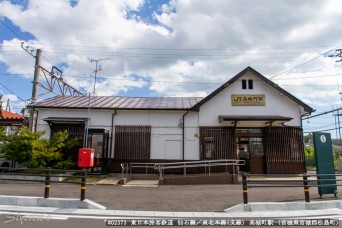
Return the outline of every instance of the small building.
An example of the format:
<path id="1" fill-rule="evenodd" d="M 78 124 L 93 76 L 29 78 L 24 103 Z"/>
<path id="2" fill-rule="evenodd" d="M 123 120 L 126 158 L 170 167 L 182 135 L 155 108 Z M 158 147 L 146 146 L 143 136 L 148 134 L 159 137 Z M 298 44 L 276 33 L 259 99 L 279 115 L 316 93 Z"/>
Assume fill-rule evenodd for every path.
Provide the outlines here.
<path id="1" fill-rule="evenodd" d="M 131 97 L 109 96 L 83 97 L 75 96 L 65 97 L 59 96 L 40 101 L 30 106 L 37 112 L 37 130 L 46 130 L 45 137 L 50 137 L 57 132 L 63 130 L 68 130 L 71 136 L 84 136 L 84 145 L 95 149 L 96 163 L 105 170 L 120 171 L 120 163 L 127 162 L 159 162 L 225 159 L 246 159 L 246 165 L 242 170 L 253 173 L 301 173 L 305 171 L 304 149 L 301 124 L 303 116 L 310 115 L 314 110 L 310 107 L 250 67 L 249 66 L 206 97 Z M 70 154 L 77 161 L 77 152 Z"/>
<path id="2" fill-rule="evenodd" d="M 13 133 L 11 132 L 15 132 L 16 129 L 24 125 L 24 120 L 26 119 L 22 115 L 7 111 L 0 109 L 0 126 L 5 128 L 5 132 L 7 135 Z"/>

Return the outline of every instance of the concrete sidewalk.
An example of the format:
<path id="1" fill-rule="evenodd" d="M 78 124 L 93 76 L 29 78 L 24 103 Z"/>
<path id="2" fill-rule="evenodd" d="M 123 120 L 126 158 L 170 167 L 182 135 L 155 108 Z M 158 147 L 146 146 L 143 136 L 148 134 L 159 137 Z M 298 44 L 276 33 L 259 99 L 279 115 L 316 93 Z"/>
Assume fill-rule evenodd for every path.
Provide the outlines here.
<path id="1" fill-rule="evenodd" d="M 87 209 L 66 208 L 44 207 L 23 207 L 4 205 L 0 205 L 0 214 L 12 213 L 31 214 L 45 214 L 43 215 L 53 214 L 77 216 L 93 216 L 100 217 L 104 219 L 127 219 L 131 218 L 140 219 L 146 219 L 171 218 L 175 219 L 188 218 L 188 219 L 195 218 L 225 218 L 229 219 L 244 218 L 249 219 L 253 218 L 285 219 L 321 218 L 340 219 L 342 218 L 342 210 L 339 208 L 328 208 L 317 210 L 271 210 L 239 211 L 229 210 L 226 212 L 190 212 L 186 211 L 182 212 L 166 211 L 149 211 L 127 210 L 109 210 Z"/>

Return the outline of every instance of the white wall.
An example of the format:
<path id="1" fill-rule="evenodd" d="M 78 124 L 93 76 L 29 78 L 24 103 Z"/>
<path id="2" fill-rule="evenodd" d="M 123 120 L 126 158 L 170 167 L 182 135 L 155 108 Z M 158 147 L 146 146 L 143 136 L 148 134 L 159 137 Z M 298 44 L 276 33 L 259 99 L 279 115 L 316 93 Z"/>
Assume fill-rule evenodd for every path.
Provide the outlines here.
<path id="1" fill-rule="evenodd" d="M 182 136 L 182 121 L 185 111 L 118 111 L 114 118 L 114 125 L 151 125 L 151 159 L 163 159 L 182 160 L 183 156 L 182 147 L 183 147 Z M 196 134 L 198 131 L 198 113 L 188 113 L 185 118 L 185 159 L 199 159 L 199 142 Z M 46 134 L 42 137 L 49 138 L 51 130 L 47 122 L 42 119 L 50 117 L 79 118 L 87 118 L 88 114 L 88 110 L 81 110 L 43 109 L 39 109 L 37 129 L 38 131 L 45 130 Z M 112 115 L 115 111 L 105 110 L 91 110 L 89 128 L 104 128 L 109 130 L 109 134 L 111 138 L 111 131 Z M 113 139 L 112 149 L 112 153 L 111 157 L 114 157 L 114 141 Z"/>
<path id="2" fill-rule="evenodd" d="M 88 118 L 88 112 L 85 108 L 85 110 L 77 110 L 69 109 L 65 110 L 59 109 L 36 109 L 38 110 L 38 114 L 37 131 L 45 130 L 46 132 L 44 136 L 42 137 L 48 138 L 50 137 L 50 133 L 51 131 L 49 126 L 47 122 L 42 119 L 44 119 L 49 117 L 53 117 L 76 118 Z M 105 128 L 109 130 L 110 130 L 111 126 L 111 120 L 113 111 L 103 110 L 91 110 L 89 117 L 90 117 L 90 128 Z"/>
<path id="3" fill-rule="evenodd" d="M 151 125 L 151 159 L 183 160 L 182 124 L 184 112 L 186 111 L 118 111 L 118 113 L 115 117 L 114 125 Z M 185 118 L 185 151 L 184 155 L 186 160 L 199 159 L 198 150 L 199 140 L 194 136 L 197 131 L 198 133 L 198 122 L 197 113 L 188 113 Z"/>
<path id="4" fill-rule="evenodd" d="M 184 155 L 185 160 L 196 160 L 200 159 L 199 133 L 199 126 L 220 126 L 218 115 L 276 115 L 295 118 L 285 125 L 300 126 L 301 122 L 300 116 L 301 114 L 298 105 L 258 78 L 250 73 L 243 76 L 200 107 L 200 112 L 190 112 L 185 115 L 185 137 L 184 146 L 185 150 Z M 183 159 L 182 122 L 185 111 L 163 111 L 151 110 L 129 111 L 118 111 L 114 118 L 114 125 L 151 125 L 151 159 L 166 159 L 179 160 Z M 88 114 L 88 110 L 39 109 L 37 130 L 46 130 L 45 137 L 50 137 L 50 128 L 47 123 L 42 119 L 50 117 L 67 117 L 87 118 Z M 232 106 L 231 101 L 231 94 L 265 94 L 266 106 Z M 90 110 L 90 128 L 105 128 L 111 131 L 112 115 L 115 110 Z M 241 90 L 241 79 L 252 79 L 254 84 L 253 90 Z M 112 150 L 114 155 L 114 141 L 113 139 Z"/>
<path id="5" fill-rule="evenodd" d="M 285 125 L 294 126 L 301 126 L 300 109 L 297 104 L 285 96 L 280 94 L 278 91 L 259 79 L 259 78 L 250 73 L 248 73 L 241 77 L 236 81 L 200 107 L 200 119 L 199 124 L 203 126 L 216 126 L 220 125 L 218 117 L 220 115 L 247 115 L 256 116 L 275 115 L 294 118 L 289 122 L 285 123 Z M 232 106 L 231 99 L 231 94 L 265 94 L 265 99 L 266 103 L 265 106 Z M 252 79 L 254 85 L 253 90 L 245 89 L 247 90 L 242 90 L 242 79 Z"/>

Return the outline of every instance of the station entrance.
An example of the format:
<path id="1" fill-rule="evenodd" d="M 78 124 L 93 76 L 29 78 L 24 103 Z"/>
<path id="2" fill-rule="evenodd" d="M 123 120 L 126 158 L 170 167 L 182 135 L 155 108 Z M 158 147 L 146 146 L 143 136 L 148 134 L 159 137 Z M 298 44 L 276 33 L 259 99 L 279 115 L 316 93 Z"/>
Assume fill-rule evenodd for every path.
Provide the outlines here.
<path id="1" fill-rule="evenodd" d="M 257 128 L 238 128 L 226 126 L 219 126 L 215 127 L 200 127 L 201 160 L 216 159 L 240 159 L 246 161 L 246 165 L 239 170 L 253 174 L 260 174 L 303 173 L 305 170 L 305 164 L 304 149 L 302 137 L 302 129 L 299 127 L 281 126 Z"/>

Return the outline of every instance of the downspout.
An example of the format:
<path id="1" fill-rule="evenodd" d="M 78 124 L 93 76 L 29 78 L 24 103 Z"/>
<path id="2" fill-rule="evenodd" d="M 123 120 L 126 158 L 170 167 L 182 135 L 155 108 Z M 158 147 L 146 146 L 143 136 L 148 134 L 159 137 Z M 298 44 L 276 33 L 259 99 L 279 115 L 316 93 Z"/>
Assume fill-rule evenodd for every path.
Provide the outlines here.
<path id="1" fill-rule="evenodd" d="M 110 150 L 110 157 L 109 155 L 110 159 L 109 165 L 108 169 L 109 167 L 109 173 L 111 169 L 111 164 L 112 164 L 111 160 L 111 156 L 113 151 L 113 145 L 114 147 L 113 143 L 114 131 L 113 133 L 114 129 L 114 117 L 117 113 L 117 110 L 114 110 L 114 113 L 112 115 L 111 130 L 111 135 Z"/>
<path id="2" fill-rule="evenodd" d="M 301 115 L 301 129 L 303 129 L 303 118 L 304 116 L 308 116 L 312 114 L 312 112 L 308 112 L 310 113 L 305 113 Z M 304 163 L 305 161 L 304 168 L 304 173 L 307 173 L 306 162 L 305 157 L 305 153 L 304 156 Z M 302 137 L 304 141 L 304 133 L 302 130 Z M 306 147 L 305 146 L 303 141 L 303 147 Z M 303 148 L 303 152 L 304 152 L 304 148 Z"/>
<path id="3" fill-rule="evenodd" d="M 182 152 L 183 162 L 185 159 L 185 117 L 189 112 L 189 110 L 187 110 L 185 114 L 184 112 L 182 119 L 183 117 L 182 122 L 183 120 L 182 125 Z"/>

